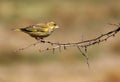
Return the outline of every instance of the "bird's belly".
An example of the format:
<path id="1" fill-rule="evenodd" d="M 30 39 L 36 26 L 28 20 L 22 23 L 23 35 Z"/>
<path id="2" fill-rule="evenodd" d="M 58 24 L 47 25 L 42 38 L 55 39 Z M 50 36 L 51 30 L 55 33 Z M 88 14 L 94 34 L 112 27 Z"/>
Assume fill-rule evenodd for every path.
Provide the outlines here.
<path id="1" fill-rule="evenodd" d="M 49 36 L 51 34 L 44 32 L 29 32 L 28 34 L 33 37 L 37 37 L 42 38 Z"/>

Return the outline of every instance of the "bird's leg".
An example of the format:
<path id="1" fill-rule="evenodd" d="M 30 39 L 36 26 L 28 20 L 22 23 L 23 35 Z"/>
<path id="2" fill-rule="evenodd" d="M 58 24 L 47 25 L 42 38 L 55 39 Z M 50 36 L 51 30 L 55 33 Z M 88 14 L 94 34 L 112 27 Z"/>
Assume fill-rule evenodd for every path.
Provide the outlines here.
<path id="1" fill-rule="evenodd" d="M 44 38 L 36 37 L 35 38 L 38 42 L 45 43 L 45 40 L 42 39 Z"/>
<path id="2" fill-rule="evenodd" d="M 38 40 L 42 43 L 46 43 L 46 41 L 42 38 Z"/>
<path id="3" fill-rule="evenodd" d="M 37 41 L 41 39 L 38 37 L 34 37 Z"/>

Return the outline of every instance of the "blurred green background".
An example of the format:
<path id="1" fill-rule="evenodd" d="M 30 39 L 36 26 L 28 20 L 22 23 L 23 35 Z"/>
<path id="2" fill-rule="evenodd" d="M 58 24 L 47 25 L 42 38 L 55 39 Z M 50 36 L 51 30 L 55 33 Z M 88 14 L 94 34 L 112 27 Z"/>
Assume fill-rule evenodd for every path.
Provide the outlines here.
<path id="1" fill-rule="evenodd" d="M 15 32 L 10 29 L 24 27 L 34 24 L 42 22 L 43 23 L 51 21 L 56 21 L 60 28 L 56 30 L 53 34 L 45 39 L 55 42 L 61 42 L 65 43 L 82 41 L 81 40 L 82 35 L 84 40 L 89 39 L 95 38 L 101 34 L 109 31 L 117 27 L 109 25 L 107 24 L 110 23 L 116 24 L 120 23 L 120 0 L 0 0 L 0 82 L 120 82 L 120 37 L 119 39 L 120 33 L 116 35 L 116 37 L 110 39 L 106 42 L 104 42 L 98 45 L 92 46 L 88 49 L 88 54 L 90 59 L 91 69 L 89 70 L 86 64 L 85 59 L 75 47 L 69 48 L 66 50 L 62 50 L 61 54 L 57 49 L 53 56 L 52 51 L 39 52 L 39 49 L 45 49 L 48 45 L 39 44 L 39 45 L 31 47 L 25 50 L 18 53 L 14 53 L 14 51 L 27 46 L 35 42 L 35 39 L 31 38 L 26 34 L 19 32 Z"/>

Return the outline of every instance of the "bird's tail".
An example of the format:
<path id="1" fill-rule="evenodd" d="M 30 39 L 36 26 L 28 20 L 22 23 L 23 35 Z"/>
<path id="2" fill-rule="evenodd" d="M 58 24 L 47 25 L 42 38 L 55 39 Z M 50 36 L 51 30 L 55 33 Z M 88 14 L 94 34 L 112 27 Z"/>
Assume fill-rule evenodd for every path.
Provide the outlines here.
<path id="1" fill-rule="evenodd" d="M 15 29 L 11 29 L 14 31 L 21 31 L 21 28 L 13 28 Z"/>

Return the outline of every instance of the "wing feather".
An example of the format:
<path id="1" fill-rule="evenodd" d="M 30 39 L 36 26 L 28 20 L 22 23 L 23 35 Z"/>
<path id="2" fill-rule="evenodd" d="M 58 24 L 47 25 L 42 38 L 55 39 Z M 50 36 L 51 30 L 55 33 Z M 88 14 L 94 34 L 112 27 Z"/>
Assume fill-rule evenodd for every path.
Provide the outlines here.
<path id="1" fill-rule="evenodd" d="M 44 24 L 35 24 L 37 25 L 33 25 L 23 28 L 21 28 L 22 31 L 27 32 L 45 32 L 45 30 L 47 26 Z"/>

